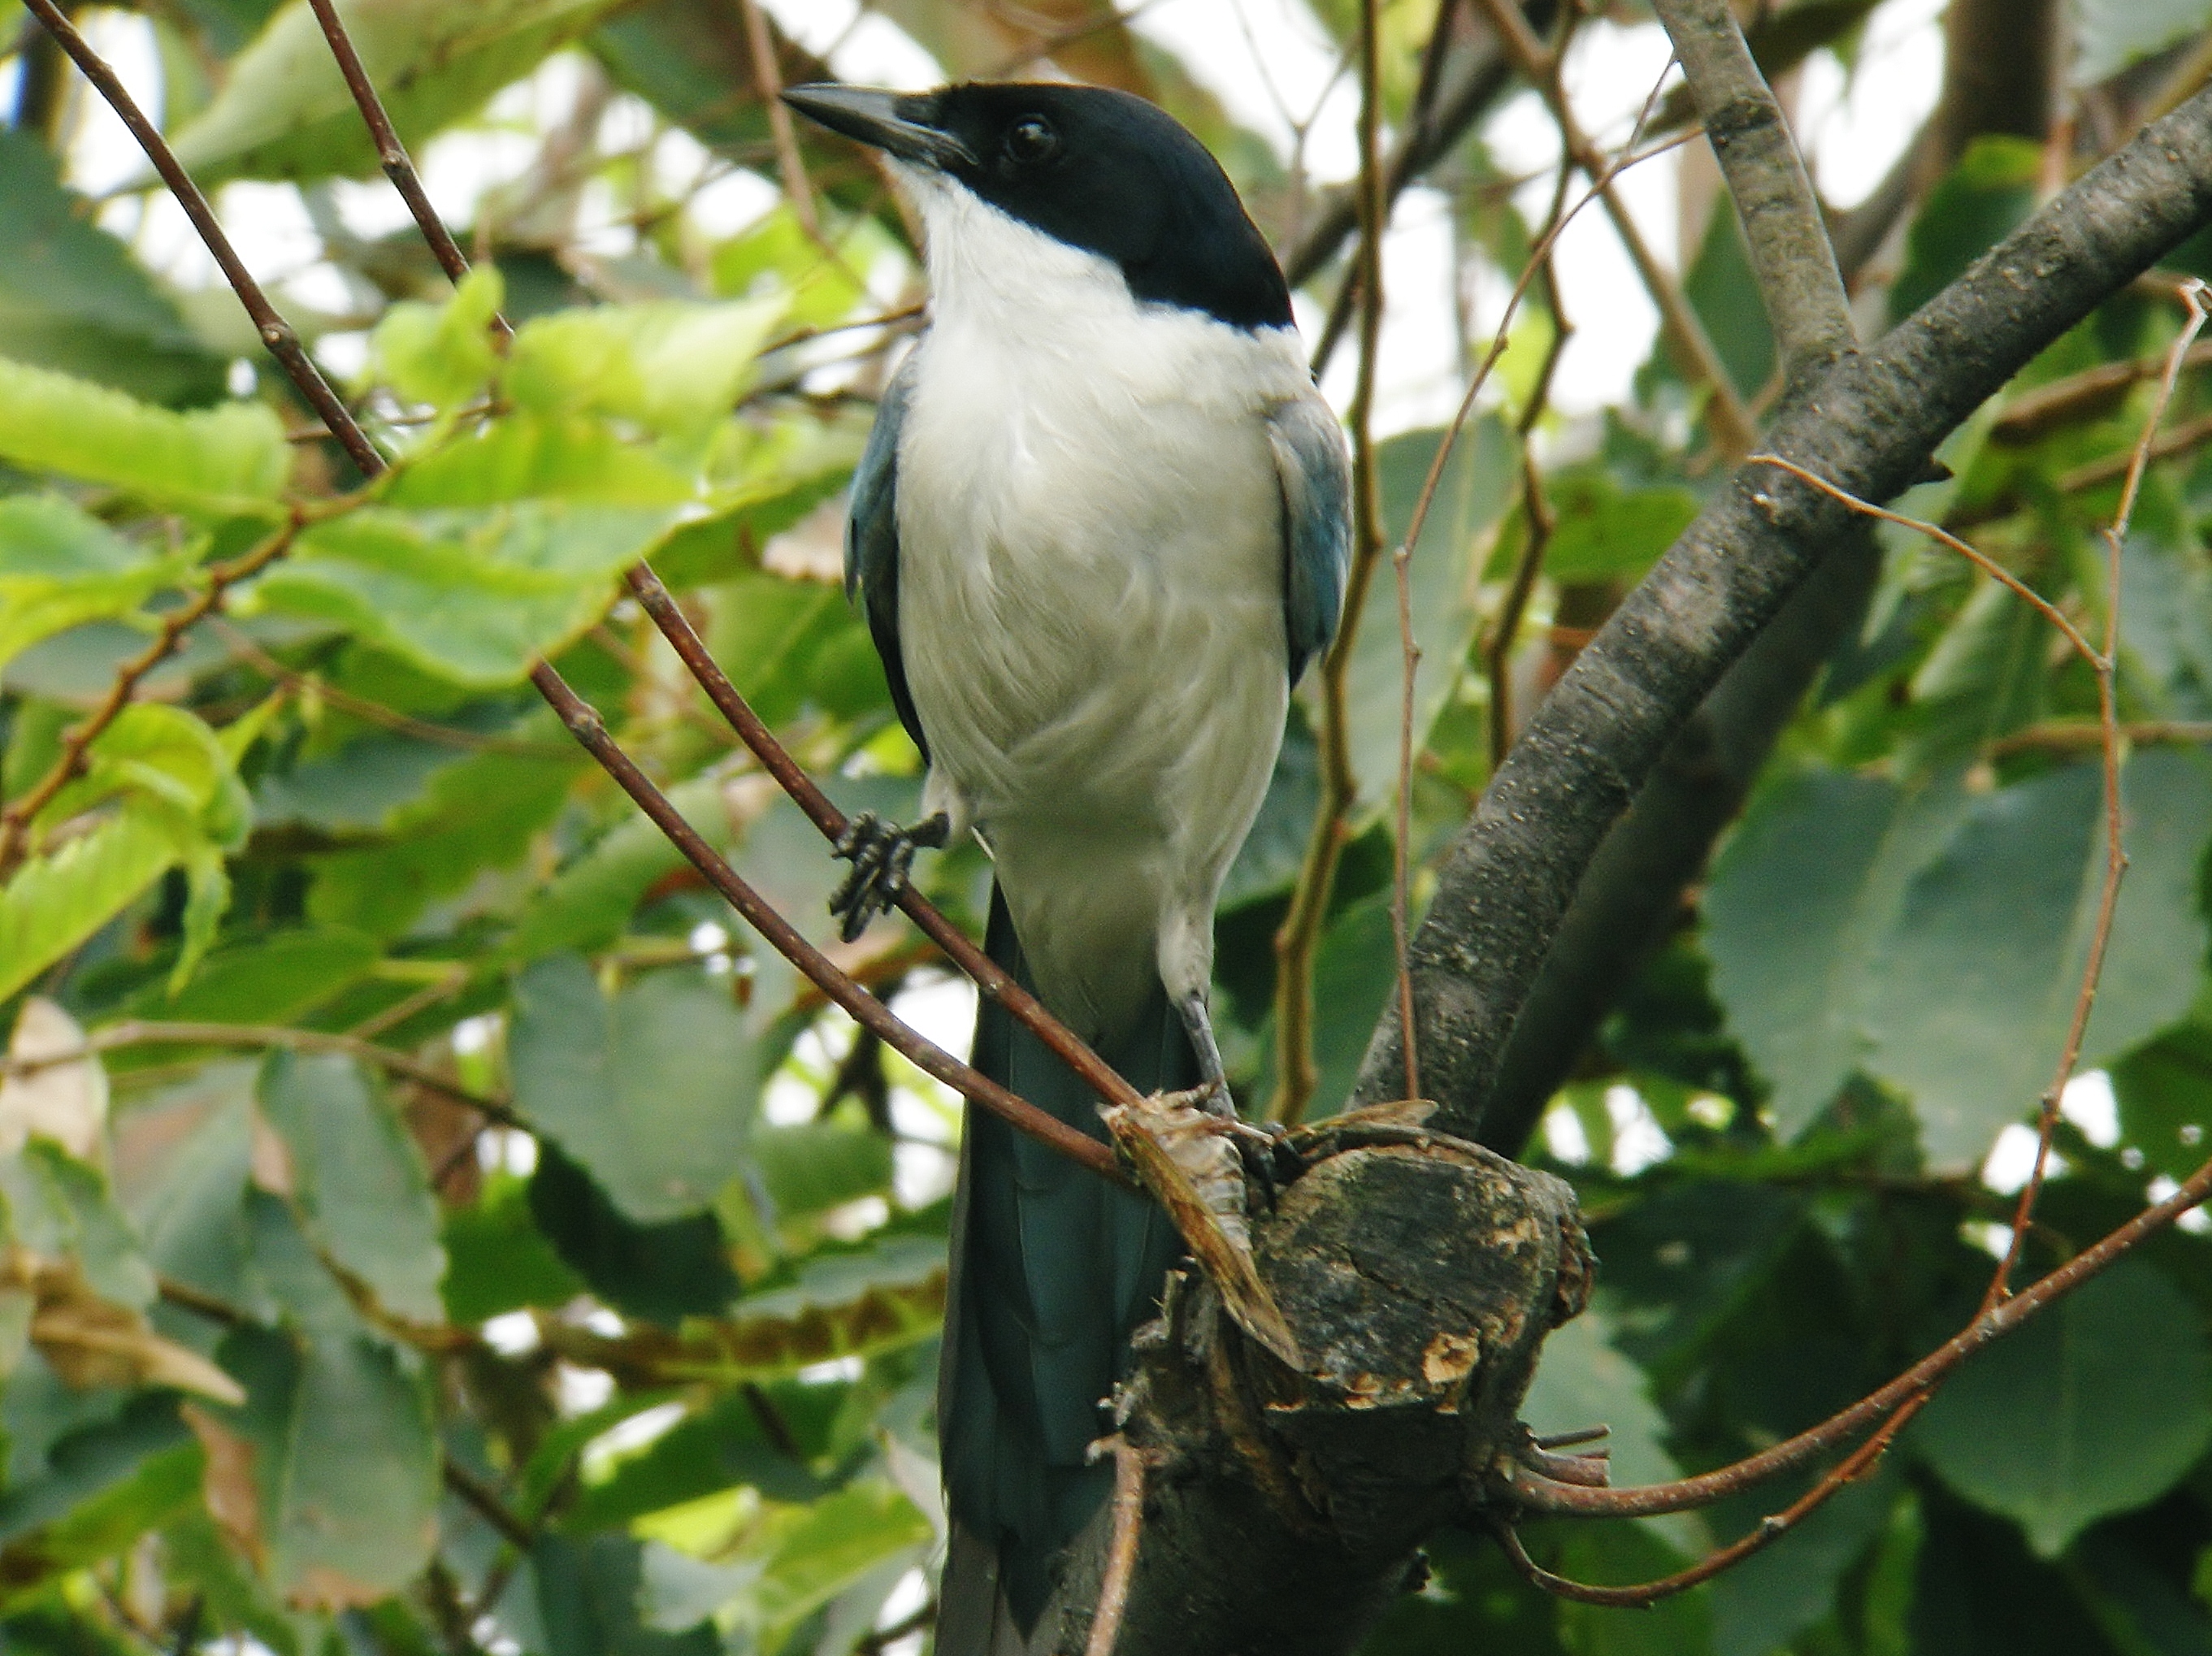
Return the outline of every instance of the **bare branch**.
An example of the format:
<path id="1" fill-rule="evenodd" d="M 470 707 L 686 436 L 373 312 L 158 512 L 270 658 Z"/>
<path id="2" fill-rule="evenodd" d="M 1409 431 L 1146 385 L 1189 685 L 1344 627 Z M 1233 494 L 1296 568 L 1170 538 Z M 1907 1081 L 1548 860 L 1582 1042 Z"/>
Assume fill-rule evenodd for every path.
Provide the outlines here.
<path id="1" fill-rule="evenodd" d="M 1753 269 L 1790 383 L 1796 384 L 1825 368 L 1855 343 L 1848 301 L 1815 195 L 1779 105 L 1759 70 L 1727 0 L 1656 0 L 1656 7 L 1695 97 L 1705 133 L 1725 175 L 1744 228 Z"/>

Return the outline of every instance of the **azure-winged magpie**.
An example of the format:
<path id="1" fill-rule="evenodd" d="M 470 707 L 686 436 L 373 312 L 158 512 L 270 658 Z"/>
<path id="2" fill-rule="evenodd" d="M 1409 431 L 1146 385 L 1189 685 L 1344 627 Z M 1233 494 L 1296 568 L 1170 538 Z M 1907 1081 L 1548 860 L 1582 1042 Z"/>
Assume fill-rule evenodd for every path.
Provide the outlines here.
<path id="1" fill-rule="evenodd" d="M 994 859 L 988 949 L 1139 1089 L 1226 1089 L 1206 1013 L 1216 897 L 1267 788 L 1292 684 L 1336 630 L 1350 544 L 1346 445 L 1305 367 L 1281 270 L 1213 157 L 1169 115 L 1126 93 L 1063 84 L 963 84 L 920 96 L 818 85 L 785 94 L 814 120 L 884 152 L 921 219 L 932 302 L 929 326 L 888 385 L 854 485 L 845 567 L 888 673 L 895 706 L 929 764 L 919 828 L 866 827 L 842 848 L 856 864 L 838 905 L 854 931 L 894 898 L 915 848 L 974 830 Z M 1135 1325 L 1152 1313 L 1179 1246 L 1164 1216 L 970 1107 L 965 1128 L 938 1416 L 953 1535 L 939 1601 L 939 1656 L 1018 1651 L 1045 1600 L 1053 1558 L 1100 1504 L 1111 1470 L 1085 1462 Z M 993 1004 L 976 1031 L 977 1067 L 1060 1118 L 1097 1135 L 1097 1096 Z"/>

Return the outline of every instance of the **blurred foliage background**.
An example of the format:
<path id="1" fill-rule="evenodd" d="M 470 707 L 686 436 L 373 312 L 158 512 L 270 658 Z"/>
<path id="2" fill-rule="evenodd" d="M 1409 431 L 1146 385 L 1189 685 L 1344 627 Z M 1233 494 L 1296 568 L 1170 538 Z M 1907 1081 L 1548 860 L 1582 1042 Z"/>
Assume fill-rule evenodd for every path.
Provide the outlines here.
<path id="1" fill-rule="evenodd" d="M 618 573 L 647 557 L 740 687 L 846 808 L 910 816 L 919 763 L 837 585 L 841 507 L 887 361 L 920 323 L 908 228 L 869 164 L 833 139 L 777 152 L 763 91 L 828 76 L 799 0 L 361 0 L 345 9 L 369 65 L 478 273 L 455 294 L 387 203 L 371 206 L 374 160 L 303 0 L 155 0 L 80 21 L 118 55 L 242 233 L 259 215 L 305 222 L 311 256 L 264 275 L 398 468 L 365 490 L 176 232 L 173 211 L 101 142 L 88 89 L 13 5 L 0 4 L 0 1004 L 15 1062 L 0 1089 L 0 1643 L 73 1655 L 262 1648 L 282 1656 L 708 1656 L 919 1650 L 938 1519 L 931 1402 L 957 1104 L 817 999 L 726 913 L 524 683 L 541 654 L 592 699 L 624 745 L 785 913 L 904 1012 L 957 1046 L 972 1000 L 902 925 L 836 944 L 823 903 L 837 866 L 684 676 Z M 1619 1481 L 1718 1465 L 1863 1392 L 1971 1315 L 2075 998 L 2103 853 L 2087 670 L 2016 597 L 1902 531 L 1862 628 L 1827 664 L 1698 888 L 1686 895 L 1525 1149 L 1582 1190 L 1603 1268 L 1594 1310 L 1555 1338 L 1528 1412 L 1538 1429 L 1612 1426 Z M 1447 1537 L 1375 1651 L 1891 1656 L 2212 1651 L 2212 1243 L 2185 1227 L 1976 1363 L 1803 1534 L 1648 1614 L 1539 1598 L 1483 1542 Z M 1422 652 L 1408 852 L 1419 870 L 1465 817 L 1510 730 L 1728 471 L 1707 415 L 1714 391 L 1663 343 L 1612 407 L 1553 408 L 1553 347 L 1576 325 L 1540 281 L 1462 440 L 1412 569 Z M 2131 865 L 2031 1266 L 2065 1258 L 2188 1174 L 2212 1119 L 2212 987 L 2207 987 L 2206 840 L 2212 839 L 2212 433 L 2206 387 L 2185 375 L 2125 549 L 2121 711 Z M 1863 65 L 1869 35 L 1902 5 L 1948 66 L 1925 124 L 1836 233 L 1864 327 L 1908 312 L 2069 178 L 2212 73 L 2212 5 L 1799 0 L 1751 9 L 1752 38 L 1785 90 Z M 2102 616 L 2100 529 L 2180 321 L 2169 282 L 2109 301 L 1944 452 L 1954 475 L 1906 503 L 1977 542 L 2085 625 Z M 1310 342 L 1334 341 L 1350 249 L 1346 194 L 1286 145 L 1236 117 L 1198 64 L 1096 0 L 882 0 L 857 18 L 945 77 L 1033 72 L 1038 63 L 1156 98 L 1200 133 L 1302 284 Z M 1455 391 L 1525 264 L 1553 189 L 1514 135 L 1545 119 L 1469 6 L 1388 4 L 1385 117 L 1425 181 L 1406 199 L 1449 233 L 1430 371 Z M 1314 961 L 1318 1109 L 1333 1107 L 1389 988 L 1392 796 L 1401 646 L 1393 604 L 1375 603 L 1344 655 L 1358 796 Z M 1248 1111 L 1274 1089 L 1273 940 L 1321 798 L 1312 713 L 1298 710 L 1221 917 L 1218 1017 Z M 1755 414 L 1772 396 L 1771 341 L 1701 146 L 1682 152 L 1676 280 L 1731 384 Z M 1590 1579 L 1662 1574 L 1779 1505 L 1530 1533 L 1547 1563 Z M 1571 91 L 1656 27 L 1634 5 L 1527 8 L 1543 27 L 1577 30 Z M 70 767 L 69 741 L 217 570 L 238 578 Z M 1441 432 L 1415 426 L 1382 442 L 1385 516 L 1401 533 Z M 930 895 L 973 926 L 988 871 L 972 848 L 928 861 Z M 1350 0 L 1318 0 L 1297 24 L 1349 64 Z M 1662 100 L 1651 137 L 1680 130 L 1681 100 Z M 496 352 L 485 331 L 502 307 L 519 331 Z"/>

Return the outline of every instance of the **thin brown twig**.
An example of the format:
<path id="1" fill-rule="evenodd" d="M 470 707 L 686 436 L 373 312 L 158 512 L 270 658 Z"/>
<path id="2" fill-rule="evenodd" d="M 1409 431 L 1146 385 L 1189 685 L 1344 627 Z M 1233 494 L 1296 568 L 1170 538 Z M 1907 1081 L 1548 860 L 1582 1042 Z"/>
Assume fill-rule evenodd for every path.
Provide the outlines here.
<path id="1" fill-rule="evenodd" d="M 507 1507 L 495 1490 L 449 1455 L 442 1460 L 442 1479 L 447 1488 L 458 1496 L 506 1541 L 526 1554 L 535 1546 L 537 1538 L 531 1527 Z"/>
<path id="2" fill-rule="evenodd" d="M 1865 501 L 1806 468 L 1774 454 L 1761 452 L 1748 456 L 1745 464 L 1769 465 L 1783 470 L 1862 515 L 1923 533 L 1964 557 L 2023 599 L 2065 637 L 2068 642 L 2094 669 L 2101 662 L 2101 654 L 2065 614 L 2020 579 L 1964 540 L 1937 525 L 1901 514 Z"/>
<path id="3" fill-rule="evenodd" d="M 1117 1433 L 1091 1446 L 1092 1459 L 1109 1453 L 1115 1460 L 1109 1550 L 1085 1649 L 1085 1656 L 1113 1656 L 1124 1617 L 1141 1535 L 1147 1453 Z"/>
<path id="4" fill-rule="evenodd" d="M 1110 1180 L 1127 1184 L 1109 1147 L 1023 1100 L 919 1034 L 823 955 L 713 850 L 608 733 L 601 717 L 550 664 L 540 662 L 532 671 L 532 681 L 560 716 L 571 733 L 749 925 L 836 1004 L 920 1068 L 1011 1125 Z"/>
<path id="5" fill-rule="evenodd" d="M 1376 0 L 1361 0 L 1358 49 L 1361 96 L 1358 120 L 1360 238 L 1356 257 L 1359 294 L 1359 355 L 1348 416 L 1352 446 L 1352 554 L 1335 640 L 1320 663 L 1322 795 L 1287 913 L 1275 936 L 1276 1087 L 1267 1113 L 1274 1119 L 1293 1125 L 1302 1119 L 1320 1079 L 1313 1049 L 1313 969 L 1320 929 L 1350 828 L 1349 816 L 1358 794 L 1350 749 L 1347 678 L 1352 647 L 1383 545 L 1372 417 L 1382 306 L 1382 240 L 1386 227 L 1379 157 L 1381 93 Z M 1402 992 L 1410 995 L 1401 888 L 1392 899 Z"/>
<path id="6" fill-rule="evenodd" d="M 822 246 L 823 236 L 790 110 L 782 101 L 783 87 L 767 19 L 757 0 L 738 0 L 757 94 L 763 104 L 781 182 L 794 217 L 810 240 Z"/>
<path id="7" fill-rule="evenodd" d="M 1581 1516 L 1648 1516 L 1705 1507 L 1796 1470 L 1891 1416 L 1909 1400 L 1927 1392 L 1974 1353 L 2015 1329 L 2182 1216 L 2212 1198 L 2212 1161 L 2205 1162 L 2167 1198 L 2147 1208 L 2091 1247 L 1976 1319 L 1948 1341 L 1881 1387 L 1802 1434 L 1724 1468 L 1666 1483 L 1625 1488 L 1593 1488 L 1550 1482 L 1515 1468 L 1499 1497 L 1508 1505 L 1526 1513 Z"/>
<path id="8" fill-rule="evenodd" d="M 283 1026 L 216 1022 L 130 1019 L 110 1024 L 90 1034 L 82 1045 L 66 1051 L 30 1058 L 0 1057 L 0 1074 L 23 1074 L 89 1058 L 103 1052 L 143 1046 L 180 1045 L 270 1048 L 342 1054 L 411 1082 L 510 1127 L 526 1128 L 506 1098 L 476 1093 L 417 1059 L 352 1035 Z"/>
<path id="9" fill-rule="evenodd" d="M 2029 1178 L 2021 1190 L 2003 1255 L 1984 1294 L 1984 1307 L 2006 1296 L 2046 1178 L 2063 1093 L 2077 1065 L 2110 941 L 2119 891 L 2128 861 L 2124 845 L 2117 688 L 2124 543 L 2160 422 L 2172 397 L 2191 346 L 2208 319 L 2206 284 L 2193 279 L 2182 288 L 2190 318 L 2169 351 L 2156 396 L 2147 416 L 2112 520 L 2102 533 L 2107 549 L 2103 649 L 2093 664 L 2098 695 L 2106 862 L 2080 989 L 2053 1079 L 2040 1100 L 2037 1151 Z"/>
<path id="10" fill-rule="evenodd" d="M 228 590 L 286 554 L 306 521 L 304 510 L 295 507 L 283 526 L 237 559 L 209 567 L 204 584 L 191 600 L 164 616 L 154 639 L 118 671 L 99 706 L 70 732 L 56 761 L 37 784 L 0 812 L 0 880 L 12 873 L 27 852 L 30 824 L 68 783 L 84 771 L 90 746 L 129 706 L 143 678 L 173 652 L 191 627 L 222 606 Z"/>
<path id="11" fill-rule="evenodd" d="M 1396 789 L 1392 905 L 1392 920 L 1401 1023 L 1407 1035 L 1403 1043 L 1406 1096 L 1409 1100 L 1421 1097 L 1414 1018 L 1414 998 L 1409 955 L 1409 869 L 1411 828 L 1411 797 L 1414 757 L 1413 733 L 1417 673 L 1422 653 L 1413 632 L 1410 582 L 1411 547 L 1402 543 L 1393 552 L 1402 658 L 1402 680 Z"/>
<path id="12" fill-rule="evenodd" d="M 2043 750 L 2063 752 L 2102 745 L 2106 736 L 2100 721 L 2055 720 L 2020 730 L 1990 742 L 1986 750 L 1992 759 L 2025 751 Z M 2124 721 L 2117 726 L 2120 739 L 2132 744 L 2174 743 L 2212 743 L 2212 721 Z"/>
<path id="13" fill-rule="evenodd" d="M 1510 344 L 1510 327 L 1540 270 L 1546 268 L 1560 236 L 1570 223 L 1630 165 L 1645 124 L 1657 106 L 1666 77 L 1673 66 L 1671 61 L 1648 94 L 1626 145 L 1612 161 L 1592 174 L 1592 184 L 1564 215 L 1557 216 L 1537 243 L 1508 298 L 1490 347 L 1474 374 L 1430 465 L 1408 525 L 1407 540 L 1416 544 L 1425 524 L 1449 458 L 1472 413 L 1476 398 Z M 1555 192 L 1555 201 L 1563 198 L 1566 167 L 1563 162 L 1560 190 Z"/>
<path id="14" fill-rule="evenodd" d="M 345 449 L 364 476 L 376 476 L 386 468 L 385 461 L 304 349 L 295 330 L 275 308 L 231 244 L 210 206 L 155 124 L 139 107 L 112 70 L 79 33 L 56 0 L 23 0 L 27 9 L 52 35 L 123 121 L 180 205 L 247 312 L 264 345 Z"/>
<path id="15" fill-rule="evenodd" d="M 458 285 L 469 273 L 470 264 L 430 202 L 332 0 L 308 0 L 313 11 L 376 149 L 380 167 L 409 210 L 418 230 L 449 279 Z M 513 339 L 514 329 L 502 315 L 495 314 L 489 325 L 502 344 Z"/>

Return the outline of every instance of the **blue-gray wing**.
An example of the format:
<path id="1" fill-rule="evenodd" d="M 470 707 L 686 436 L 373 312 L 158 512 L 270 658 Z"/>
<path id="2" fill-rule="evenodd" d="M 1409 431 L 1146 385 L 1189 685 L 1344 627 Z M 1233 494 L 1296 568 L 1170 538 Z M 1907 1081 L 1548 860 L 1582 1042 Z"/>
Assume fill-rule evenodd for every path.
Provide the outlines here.
<path id="1" fill-rule="evenodd" d="M 1328 648 L 1340 620 L 1352 547 L 1350 458 L 1341 427 L 1317 394 L 1279 404 L 1267 416 L 1267 433 L 1276 464 L 1283 510 L 1284 583 L 1289 676 L 1294 686 L 1308 662 Z"/>
<path id="2" fill-rule="evenodd" d="M 903 666 L 898 623 L 898 532 L 896 507 L 898 440 L 912 390 L 914 355 L 910 353 L 885 387 L 870 436 L 854 475 L 846 538 L 845 582 L 848 600 L 860 603 L 886 675 L 893 703 L 902 723 L 927 760 L 928 749 L 911 696 Z"/>

